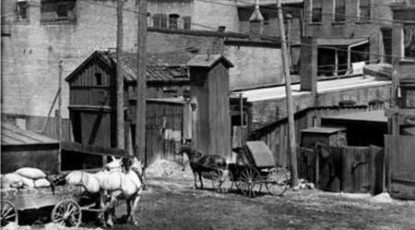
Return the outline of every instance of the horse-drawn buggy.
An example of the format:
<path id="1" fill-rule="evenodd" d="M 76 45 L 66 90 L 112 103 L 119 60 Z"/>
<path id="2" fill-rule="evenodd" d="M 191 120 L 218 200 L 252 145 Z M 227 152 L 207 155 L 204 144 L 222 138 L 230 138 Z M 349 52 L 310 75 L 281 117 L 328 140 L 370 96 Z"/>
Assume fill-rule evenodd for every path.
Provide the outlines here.
<path id="1" fill-rule="evenodd" d="M 290 175 L 288 170 L 284 168 L 275 166 L 275 161 L 271 152 L 267 146 L 262 141 L 249 141 L 244 146 L 235 149 L 232 159 L 227 161 L 223 157 L 216 155 L 206 155 L 188 146 L 181 147 L 180 154 L 187 153 L 190 165 L 194 174 L 194 187 L 197 187 L 197 177 L 203 189 L 202 177 L 212 180 L 212 185 L 215 190 L 232 190 L 234 185 L 238 191 L 247 196 L 253 197 L 262 193 L 267 192 L 273 195 L 283 195 L 289 187 L 289 179 Z M 229 188 L 224 187 L 229 186 Z"/>

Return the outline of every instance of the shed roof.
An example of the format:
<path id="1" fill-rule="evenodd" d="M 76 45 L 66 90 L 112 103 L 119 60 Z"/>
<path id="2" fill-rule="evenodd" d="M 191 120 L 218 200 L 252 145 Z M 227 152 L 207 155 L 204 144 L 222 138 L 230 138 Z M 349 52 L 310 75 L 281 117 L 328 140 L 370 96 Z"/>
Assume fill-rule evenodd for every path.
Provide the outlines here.
<path id="1" fill-rule="evenodd" d="M 185 81 L 189 80 L 186 67 L 185 66 L 188 60 L 189 60 L 195 55 L 186 51 L 175 51 L 171 52 L 154 54 L 148 54 L 147 59 L 147 81 L 154 82 L 162 82 L 171 81 L 169 82 Z M 96 51 L 89 57 L 66 78 L 66 81 L 71 81 L 71 79 L 78 75 L 81 70 L 87 66 L 87 64 L 97 59 L 101 60 L 106 65 L 111 69 L 116 68 L 117 59 L 116 58 L 116 53 L 112 52 Z M 124 77 L 127 82 L 135 82 L 137 74 L 137 63 L 136 54 L 132 53 L 124 53 L 122 57 L 123 64 L 122 65 L 122 72 L 124 73 Z"/>
<path id="2" fill-rule="evenodd" d="M 28 130 L 22 129 L 14 125 L 7 123 L 2 122 L 1 125 L 1 145 L 22 145 L 45 144 L 57 144 L 60 142 L 59 141 L 39 134 Z"/>
<path id="3" fill-rule="evenodd" d="M 385 110 L 373 110 L 375 111 L 361 112 L 360 112 L 345 114 L 333 116 L 324 117 L 323 119 L 327 120 L 331 120 L 349 122 L 372 122 L 383 123 L 387 123 L 388 119 L 385 114 Z"/>
<path id="4" fill-rule="evenodd" d="M 222 55 L 217 55 L 219 54 L 213 55 L 203 54 L 199 54 L 192 58 L 187 64 L 187 66 L 192 67 L 199 67 L 210 68 L 218 62 L 221 61 L 223 61 L 227 67 L 233 67 L 234 65 L 226 58 Z"/>
<path id="5" fill-rule="evenodd" d="M 312 128 L 308 128 L 300 131 L 303 133 L 314 133 L 327 134 L 331 134 L 346 130 L 345 128 L 325 127 L 310 127 Z"/>

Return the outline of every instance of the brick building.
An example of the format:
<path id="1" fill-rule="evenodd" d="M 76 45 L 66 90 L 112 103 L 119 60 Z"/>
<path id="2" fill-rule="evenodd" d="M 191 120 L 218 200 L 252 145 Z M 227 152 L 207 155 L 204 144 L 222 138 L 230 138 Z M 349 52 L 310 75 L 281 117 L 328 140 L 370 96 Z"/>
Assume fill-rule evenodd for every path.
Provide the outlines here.
<path id="1" fill-rule="evenodd" d="M 392 12 L 388 6 L 396 0 L 304 0 L 304 23 L 306 24 L 305 35 L 314 37 L 327 39 L 320 44 L 319 55 L 320 74 L 329 75 L 344 74 L 351 70 L 351 62 L 357 62 L 361 61 L 370 62 L 391 62 L 391 58 L 385 55 L 391 55 L 392 39 Z M 358 39 L 353 41 L 352 39 Z"/>

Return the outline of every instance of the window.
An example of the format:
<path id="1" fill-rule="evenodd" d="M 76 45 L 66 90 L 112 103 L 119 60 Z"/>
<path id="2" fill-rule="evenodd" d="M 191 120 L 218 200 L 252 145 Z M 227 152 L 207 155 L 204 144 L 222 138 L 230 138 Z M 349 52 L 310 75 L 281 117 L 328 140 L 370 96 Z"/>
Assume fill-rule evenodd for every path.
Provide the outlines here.
<path id="1" fill-rule="evenodd" d="M 27 14 L 28 2 L 25 0 L 18 0 L 17 3 L 16 8 L 18 19 L 18 21 L 24 21 L 28 19 Z"/>
<path id="2" fill-rule="evenodd" d="M 180 16 L 177 14 L 170 14 L 169 17 L 169 28 L 176 29 L 178 28 L 178 20 Z"/>
<path id="3" fill-rule="evenodd" d="M 359 17 L 360 21 L 369 21 L 371 16 L 371 5 L 370 0 L 360 0 L 359 9 Z"/>
<path id="4" fill-rule="evenodd" d="M 95 73 L 96 84 L 97 86 L 101 86 L 102 84 L 102 74 L 100 73 Z"/>
<path id="5" fill-rule="evenodd" d="M 262 13 L 262 15 L 264 19 L 263 25 L 264 24 L 265 25 L 269 25 L 270 21 L 270 17 L 269 13 Z M 286 21 L 285 19 L 284 21 Z"/>
<path id="6" fill-rule="evenodd" d="M 312 0 L 312 7 L 311 22 L 316 23 L 321 22 L 322 20 L 322 0 Z"/>
<path id="7" fill-rule="evenodd" d="M 75 21 L 75 10 L 76 0 L 41 0 L 41 21 L 44 22 L 69 21 Z"/>
<path id="8" fill-rule="evenodd" d="M 167 28 L 167 15 L 163 14 L 154 14 L 153 17 L 153 26 L 159 28 Z"/>
<path id="9" fill-rule="evenodd" d="M 191 17 L 187 16 L 184 16 L 183 19 L 183 29 L 188 30 L 192 29 L 191 28 Z"/>
<path id="10" fill-rule="evenodd" d="M 345 0 L 335 0 L 335 14 L 334 18 L 335 22 L 344 22 L 345 20 L 346 9 Z"/>
<path id="11" fill-rule="evenodd" d="M 404 54 L 405 58 L 410 59 L 414 59 L 415 57 L 415 26 L 413 25 L 404 25 Z"/>

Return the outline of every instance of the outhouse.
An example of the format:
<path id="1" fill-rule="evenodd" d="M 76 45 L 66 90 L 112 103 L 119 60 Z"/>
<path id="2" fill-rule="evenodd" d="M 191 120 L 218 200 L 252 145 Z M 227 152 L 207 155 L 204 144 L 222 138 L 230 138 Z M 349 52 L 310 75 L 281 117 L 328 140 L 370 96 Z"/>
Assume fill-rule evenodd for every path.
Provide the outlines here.
<path id="1" fill-rule="evenodd" d="M 227 157 L 231 154 L 231 123 L 229 99 L 229 69 L 234 65 L 222 55 L 213 55 L 205 54 L 203 55 L 197 55 L 187 63 L 190 70 L 190 94 L 193 113 L 192 136 L 192 142 L 197 149 L 208 154 L 218 154 Z"/>
<path id="2" fill-rule="evenodd" d="M 309 148 L 312 148 L 318 143 L 326 145 L 336 146 L 345 145 L 347 144 L 346 133 L 345 134 L 346 129 L 344 128 L 321 127 L 312 127 L 302 130 L 301 131 L 301 146 Z"/>

